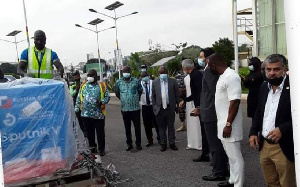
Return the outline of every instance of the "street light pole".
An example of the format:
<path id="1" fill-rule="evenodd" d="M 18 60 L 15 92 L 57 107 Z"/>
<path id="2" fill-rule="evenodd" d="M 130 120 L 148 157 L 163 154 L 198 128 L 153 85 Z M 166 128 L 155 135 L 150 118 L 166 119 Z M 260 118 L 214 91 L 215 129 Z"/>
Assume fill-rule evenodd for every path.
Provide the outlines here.
<path id="1" fill-rule="evenodd" d="M 99 39 L 98 35 L 99 33 L 97 27 L 97 23 L 96 25 L 96 31 L 97 39 L 98 53 L 99 67 L 100 81 L 103 82 L 103 75 L 101 63 L 100 53 L 99 46 Z"/>
<path id="2" fill-rule="evenodd" d="M 117 20 L 120 18 L 129 16 L 135 14 L 139 13 L 138 12 L 134 12 L 123 16 L 117 17 L 116 12 L 116 8 L 120 7 L 121 6 L 125 4 L 118 2 L 120 1 L 116 1 L 116 2 L 104 8 L 111 11 L 113 10 L 114 12 L 114 17 L 104 14 L 93 9 L 89 9 L 90 13 L 91 12 L 97 13 L 110 18 L 113 19 L 114 19 L 116 31 L 116 44 L 117 46 L 115 55 L 116 59 L 116 63 L 118 63 L 119 78 L 121 78 L 121 67 L 122 59 L 120 59 L 121 56 L 119 46 L 118 40 L 117 25 Z"/>
<path id="3" fill-rule="evenodd" d="M 111 28 L 104 29 L 99 31 L 97 27 L 97 23 L 98 24 L 102 22 L 104 20 L 102 20 L 98 18 L 94 20 L 88 23 L 88 24 L 93 25 L 95 25 L 96 27 L 96 31 L 93 30 L 82 26 L 78 24 L 75 24 L 76 27 L 80 27 L 87 30 L 91 31 L 97 34 L 97 42 L 98 54 L 99 68 L 99 72 L 100 80 L 102 83 L 103 79 L 103 75 L 101 63 L 100 53 L 99 42 L 99 38 L 98 34 L 101 32 L 114 28 L 115 28 L 115 26 L 109 27 Z"/>

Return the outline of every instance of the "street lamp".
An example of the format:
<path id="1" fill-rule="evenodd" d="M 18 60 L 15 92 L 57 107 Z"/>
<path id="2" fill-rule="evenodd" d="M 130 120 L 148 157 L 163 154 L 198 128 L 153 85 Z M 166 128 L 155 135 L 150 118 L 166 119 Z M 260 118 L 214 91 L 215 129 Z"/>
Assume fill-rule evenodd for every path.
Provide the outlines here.
<path id="1" fill-rule="evenodd" d="M 105 7 L 105 9 L 112 11 L 113 9 L 114 13 L 114 17 L 107 15 L 103 13 L 97 11 L 93 9 L 89 9 L 90 12 L 97 13 L 110 18 L 113 19 L 114 19 L 115 23 L 116 33 L 116 38 L 117 52 L 115 53 L 116 57 L 116 59 L 120 60 L 119 61 L 118 63 L 119 69 L 119 78 L 121 77 L 120 68 L 121 63 L 121 59 L 119 59 L 120 53 L 118 41 L 117 26 L 117 20 L 121 18 L 136 14 L 139 12 L 133 12 L 129 14 L 118 17 L 117 18 L 116 11 L 115 9 L 123 5 L 124 5 L 124 4 L 118 1 L 116 1 L 116 2 L 112 4 Z"/>
<path id="2" fill-rule="evenodd" d="M 26 40 L 22 40 L 17 42 L 16 39 L 16 35 L 20 33 L 22 31 L 15 30 L 10 33 L 5 36 L 14 36 L 14 41 L 12 41 L 1 39 L 0 40 L 3 41 L 15 44 L 16 48 L 17 60 L 19 63 L 19 58 L 17 44 Z"/>
<path id="3" fill-rule="evenodd" d="M 98 33 L 100 33 L 100 32 L 114 28 L 116 27 L 114 26 L 113 26 L 109 28 L 98 31 L 97 25 L 105 20 L 102 20 L 98 18 L 94 20 L 88 23 L 88 24 L 97 26 L 95 31 L 91 29 L 84 27 L 78 24 L 75 24 L 76 27 L 79 27 L 93 32 L 96 33 L 97 37 L 98 54 L 99 66 L 100 81 L 103 82 L 103 75 L 100 56 L 99 44 Z"/>

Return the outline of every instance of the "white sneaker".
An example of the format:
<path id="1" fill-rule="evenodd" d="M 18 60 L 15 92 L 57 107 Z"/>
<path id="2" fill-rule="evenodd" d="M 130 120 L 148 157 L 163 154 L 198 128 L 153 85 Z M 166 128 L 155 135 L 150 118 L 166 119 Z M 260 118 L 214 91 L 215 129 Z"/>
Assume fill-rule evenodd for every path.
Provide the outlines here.
<path id="1" fill-rule="evenodd" d="M 95 155 L 96 159 L 95 160 L 96 163 L 102 163 L 100 155 Z"/>

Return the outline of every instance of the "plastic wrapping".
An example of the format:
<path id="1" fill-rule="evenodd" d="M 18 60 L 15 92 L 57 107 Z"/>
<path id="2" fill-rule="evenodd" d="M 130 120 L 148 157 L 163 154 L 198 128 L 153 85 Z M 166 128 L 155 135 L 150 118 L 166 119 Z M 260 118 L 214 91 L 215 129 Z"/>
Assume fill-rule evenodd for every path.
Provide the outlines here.
<path id="1" fill-rule="evenodd" d="M 50 177 L 56 171 L 60 169 L 69 168 L 78 155 L 78 152 L 84 151 L 86 147 L 83 134 L 80 129 L 74 113 L 73 101 L 65 83 L 61 81 L 42 79 L 24 78 L 12 82 L 0 84 L 0 124 L 4 172 L 4 178 L 5 184 L 11 184 L 21 182 L 36 180 L 41 177 L 45 178 Z"/>

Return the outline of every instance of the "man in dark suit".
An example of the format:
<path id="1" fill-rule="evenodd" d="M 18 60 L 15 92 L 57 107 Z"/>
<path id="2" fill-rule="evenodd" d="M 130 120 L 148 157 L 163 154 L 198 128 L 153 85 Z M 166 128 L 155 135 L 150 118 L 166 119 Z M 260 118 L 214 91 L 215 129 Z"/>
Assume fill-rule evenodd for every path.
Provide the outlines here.
<path id="1" fill-rule="evenodd" d="M 203 121 L 210 151 L 212 156 L 212 164 L 213 168 L 211 174 L 201 177 L 207 181 L 222 181 L 226 180 L 226 175 L 228 172 L 227 163 L 228 165 L 228 158 L 226 154 L 221 141 L 218 137 L 217 117 L 215 107 L 215 99 L 216 85 L 219 79 L 219 75 L 212 74 L 209 67 L 207 63 L 209 59 L 205 59 L 207 58 L 215 52 L 210 48 L 201 49 L 198 60 L 199 65 L 203 63 L 205 67 L 203 73 L 202 83 L 202 87 L 200 103 L 200 110 L 201 120 Z"/>
<path id="2" fill-rule="evenodd" d="M 188 59 L 186 59 L 182 61 L 182 67 L 183 71 L 190 75 L 190 79 L 191 95 L 180 102 L 179 107 L 182 107 L 185 102 L 188 102 L 193 101 L 195 106 L 195 108 L 190 115 L 197 116 L 199 116 L 200 120 L 201 131 L 202 139 L 202 154 L 197 158 L 192 160 L 195 162 L 208 162 L 210 161 L 209 154 L 209 149 L 206 135 L 204 126 L 201 121 L 202 121 L 200 117 L 200 96 L 202 88 L 202 73 L 196 69 L 195 69 L 193 60 Z"/>
<path id="3" fill-rule="evenodd" d="M 171 150 L 178 150 L 175 144 L 175 129 L 174 125 L 175 119 L 175 111 L 180 100 L 179 93 L 178 85 L 176 80 L 168 77 L 168 72 L 166 67 L 161 66 L 158 71 L 160 75 L 159 79 L 153 80 L 152 89 L 152 95 L 153 111 L 156 116 L 159 129 L 161 145 L 161 151 L 166 151 L 167 147 L 167 136 L 166 132 L 168 129 L 168 138 Z"/>
<path id="4" fill-rule="evenodd" d="M 267 186 L 296 187 L 294 156 L 293 130 L 292 125 L 291 107 L 290 94 L 289 79 L 286 73 L 286 60 L 284 56 L 276 54 L 272 54 L 265 59 L 266 68 L 265 69 L 267 81 L 262 84 L 260 91 L 258 107 L 254 116 L 250 133 L 250 146 L 255 149 L 259 146 L 260 154 L 260 162 Z"/>

